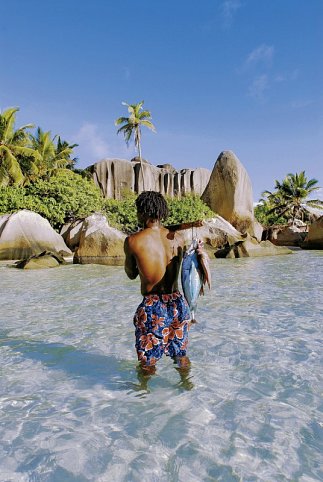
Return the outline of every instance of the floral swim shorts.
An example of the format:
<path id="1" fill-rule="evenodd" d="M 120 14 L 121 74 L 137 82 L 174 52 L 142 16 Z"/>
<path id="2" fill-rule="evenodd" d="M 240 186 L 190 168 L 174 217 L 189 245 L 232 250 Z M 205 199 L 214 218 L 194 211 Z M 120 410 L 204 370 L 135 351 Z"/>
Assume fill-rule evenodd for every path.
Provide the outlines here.
<path id="1" fill-rule="evenodd" d="M 134 319 L 136 343 L 135 344 L 139 361 L 146 365 L 155 365 L 165 352 L 165 354 L 172 357 L 179 356 L 185 356 L 188 342 L 189 319 L 190 321 L 189 309 L 186 300 L 178 290 L 171 294 L 163 294 L 159 295 L 153 294 L 145 295 L 135 314 Z"/>

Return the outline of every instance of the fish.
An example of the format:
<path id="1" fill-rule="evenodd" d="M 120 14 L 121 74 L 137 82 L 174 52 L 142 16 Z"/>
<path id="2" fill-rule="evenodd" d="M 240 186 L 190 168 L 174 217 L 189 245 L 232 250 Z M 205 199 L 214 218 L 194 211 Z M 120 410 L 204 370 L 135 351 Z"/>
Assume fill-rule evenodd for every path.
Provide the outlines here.
<path id="1" fill-rule="evenodd" d="M 203 286 L 206 282 L 211 290 L 211 277 L 208 262 L 208 257 L 206 253 L 198 249 L 198 242 L 195 238 L 185 253 L 183 258 L 181 272 L 181 279 L 184 296 L 188 304 L 190 311 L 192 324 L 196 322 L 195 315 L 197 308 L 197 300 L 199 295 L 204 293 Z"/>

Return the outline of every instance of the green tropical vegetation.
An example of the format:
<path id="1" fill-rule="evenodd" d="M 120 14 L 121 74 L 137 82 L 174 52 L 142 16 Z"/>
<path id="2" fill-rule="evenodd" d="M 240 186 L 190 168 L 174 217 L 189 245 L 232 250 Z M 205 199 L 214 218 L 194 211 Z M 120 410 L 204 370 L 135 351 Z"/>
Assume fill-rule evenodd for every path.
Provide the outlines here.
<path id="1" fill-rule="evenodd" d="M 28 209 L 45 217 L 55 229 L 59 230 L 63 224 L 69 220 L 85 217 L 94 212 L 101 212 L 106 215 L 110 225 L 129 233 L 137 230 L 137 219 L 135 203 L 136 195 L 132 192 L 123 192 L 122 200 L 104 199 L 100 190 L 94 183 L 88 170 L 75 169 L 76 160 L 73 156 L 73 150 L 77 145 L 62 141 L 60 136 L 52 136 L 50 131 L 44 131 L 39 127 L 32 134 L 33 124 L 28 124 L 17 129 L 15 128 L 17 108 L 10 108 L 0 114 L 0 215 L 12 213 L 22 209 Z M 187 196 L 181 200 L 168 198 L 170 214 L 166 224 L 176 224 L 213 216 L 213 212 L 196 196 Z M 130 114 L 129 118 L 121 118 L 117 121 L 125 125 L 118 130 L 123 131 L 127 142 L 133 134 L 140 157 L 141 124 L 154 130 L 153 124 L 148 120 L 152 117 L 149 112 L 142 109 L 143 101 L 135 105 L 127 105 Z"/>
<path id="2" fill-rule="evenodd" d="M 59 230 L 64 223 L 71 219 L 82 218 L 96 211 L 101 211 L 103 200 L 101 192 L 99 188 L 95 186 L 94 182 L 85 178 L 71 171 L 60 172 L 46 180 L 44 179 L 39 179 L 24 186 L 12 186 L 0 187 L 0 215 L 14 212 L 23 209 L 27 209 L 35 212 L 45 217 L 56 230 Z"/>
<path id="3" fill-rule="evenodd" d="M 0 186 L 6 186 L 14 184 L 19 186 L 23 184 L 25 179 L 26 171 L 36 171 L 36 162 L 40 160 L 40 156 L 38 152 L 33 149 L 30 144 L 31 139 L 30 134 L 27 129 L 34 127 L 32 124 L 25 125 L 15 130 L 16 113 L 20 109 L 16 108 L 9 108 L 0 114 Z"/>
<path id="4" fill-rule="evenodd" d="M 38 213 L 48 219 L 52 226 L 57 229 L 68 219 L 86 216 L 92 212 L 101 210 L 103 200 L 101 191 L 83 171 L 73 172 L 76 160 L 73 156 L 73 150 L 78 144 L 70 144 L 59 136 L 52 136 L 50 131 L 45 132 L 38 126 L 34 135 L 31 131 L 34 125 L 28 124 L 16 129 L 16 115 L 19 109 L 15 107 L 7 109 L 0 114 L 0 214 L 7 214 L 22 209 L 27 209 Z"/>
<path id="5" fill-rule="evenodd" d="M 106 215 L 110 225 L 127 233 L 137 231 L 138 223 L 135 202 L 137 195 L 132 192 L 128 192 L 123 194 L 122 200 L 110 199 L 103 200 L 102 212 Z M 196 195 L 187 195 L 180 199 L 167 197 L 167 202 L 169 210 L 169 215 L 163 224 L 170 225 L 196 221 L 214 217 L 214 212 Z"/>
<path id="6" fill-rule="evenodd" d="M 167 200 L 169 211 L 169 215 L 165 223 L 166 225 L 170 225 L 196 221 L 214 217 L 215 213 L 204 203 L 198 195 L 194 194 L 190 194 L 179 199 L 177 198 L 167 198 Z"/>
<path id="7" fill-rule="evenodd" d="M 66 169 L 70 169 L 75 166 L 76 158 L 71 158 L 73 150 L 78 144 L 69 145 L 67 141 L 62 141 L 60 136 L 51 137 L 51 131 L 45 132 L 39 127 L 37 128 L 36 135 L 31 135 L 31 145 L 34 150 L 39 153 L 39 159 L 36 165 L 37 167 L 36 178 L 48 178 L 60 171 Z"/>
<path id="8" fill-rule="evenodd" d="M 297 219 L 304 221 L 309 221 L 311 217 L 311 208 L 319 209 L 323 209 L 323 200 L 308 198 L 312 193 L 320 188 L 317 184 L 319 180 L 306 178 L 305 171 L 295 174 L 289 173 L 281 182 L 276 179 L 274 191 L 264 191 L 262 194 L 263 197 L 255 209 L 255 216 L 262 225 L 285 224 L 290 221 L 294 224 Z"/>
<path id="9" fill-rule="evenodd" d="M 29 124 L 16 128 L 16 115 L 19 109 L 14 107 L 0 113 L 0 215 L 7 214 L 23 209 L 27 209 L 38 213 L 47 219 L 55 229 L 59 230 L 61 226 L 69 220 L 85 217 L 94 212 L 101 212 L 106 215 L 110 225 L 129 233 L 137 230 L 137 220 L 135 202 L 136 194 L 130 191 L 122 193 L 122 200 L 104 199 L 101 192 L 95 184 L 89 171 L 75 168 L 77 159 L 73 155 L 73 150 L 78 144 L 70 144 L 59 136 L 52 136 L 50 131 L 45 131 L 38 127 L 32 134 L 33 124 Z M 298 218 L 307 221 L 311 218 L 310 208 L 323 209 L 323 201 L 310 198 L 318 188 L 316 179 L 307 179 L 304 171 L 294 174 L 288 174 L 283 181 L 275 181 L 274 191 L 264 191 L 263 196 L 255 210 L 255 216 L 262 225 L 285 224 L 290 221 L 295 222 Z M 188 195 L 180 199 L 168 197 L 169 216 L 165 223 L 169 225 L 209 218 L 215 215 L 197 195 Z M 117 132 L 123 132 L 127 143 L 133 137 L 141 159 L 141 125 L 154 130 L 149 111 L 143 110 L 143 101 L 136 104 L 130 105 L 122 103 L 128 107 L 129 117 L 121 117 L 115 121 L 117 125 L 123 124 Z"/>
<path id="10" fill-rule="evenodd" d="M 142 161 L 141 142 L 141 127 L 145 126 L 154 132 L 155 132 L 155 127 L 151 121 L 151 113 L 147 110 L 143 110 L 144 100 L 136 104 L 128 104 L 124 102 L 121 104 L 127 106 L 129 114 L 129 117 L 119 117 L 115 122 L 116 126 L 123 124 L 118 130 L 117 134 L 123 132 L 125 140 L 128 145 L 132 137 L 134 138 L 134 144 L 138 151 L 140 162 Z"/>
<path id="11" fill-rule="evenodd" d="M 28 124 L 17 129 L 15 128 L 16 116 L 19 109 L 15 107 L 6 110 L 0 114 L 0 186 L 22 186 L 39 179 L 47 179 L 60 170 L 69 169 L 73 169 L 76 159 L 71 157 L 73 150 L 78 144 L 70 145 L 58 136 L 51 137 L 50 131 L 45 132 L 38 126 L 35 136 L 29 131 L 35 126 L 32 124 Z"/>
<path id="12" fill-rule="evenodd" d="M 127 146 L 130 141 L 133 137 L 135 146 L 138 151 L 138 155 L 140 163 L 142 163 L 141 134 L 141 127 L 144 126 L 148 128 L 154 132 L 156 132 L 155 127 L 151 121 L 151 113 L 147 110 L 143 110 L 144 100 L 136 104 L 127 104 L 126 102 L 122 102 L 122 104 L 128 107 L 129 117 L 125 117 L 123 116 L 116 119 L 115 124 L 117 126 L 123 124 L 118 130 L 116 134 L 123 133 Z M 143 189 L 145 189 L 144 175 L 142 170 L 143 182 Z"/>

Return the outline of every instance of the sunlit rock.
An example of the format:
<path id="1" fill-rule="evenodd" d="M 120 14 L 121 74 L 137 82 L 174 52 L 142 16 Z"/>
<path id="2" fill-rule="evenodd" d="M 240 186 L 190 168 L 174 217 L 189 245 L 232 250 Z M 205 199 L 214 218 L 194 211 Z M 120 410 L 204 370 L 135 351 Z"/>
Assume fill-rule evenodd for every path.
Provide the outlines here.
<path id="1" fill-rule="evenodd" d="M 263 228 L 263 227 L 255 218 L 254 223 L 254 236 L 259 242 L 262 240 Z"/>
<path id="2" fill-rule="evenodd" d="M 153 190 L 170 197 L 179 197 L 188 194 L 194 194 L 201 195 L 205 189 L 210 177 L 210 171 L 204 168 L 176 170 L 171 164 L 167 163 L 156 166 L 143 159 L 141 163 L 137 156 L 130 161 L 122 159 L 109 159 L 103 160 L 93 165 L 88 168 L 92 174 L 94 181 L 100 188 L 105 197 L 110 198 L 120 199 L 125 192 L 131 191 L 137 194 L 145 190 Z"/>
<path id="3" fill-rule="evenodd" d="M 79 219 L 65 224 L 62 228 L 60 232 L 60 233 L 69 249 L 74 252 L 79 245 L 80 239 L 80 235 L 82 228 L 84 219 Z"/>
<path id="4" fill-rule="evenodd" d="M 69 256 L 72 254 L 70 250 L 66 245 L 62 237 L 53 229 L 48 221 L 38 214 L 27 210 L 22 210 L 15 213 L 0 217 L 0 260 L 24 259 L 39 254 L 44 251 L 49 251 L 60 254 L 64 256 Z"/>
<path id="5" fill-rule="evenodd" d="M 124 261 L 124 242 L 126 235 L 123 233 L 109 226 L 106 217 L 101 214 L 96 213 L 86 218 L 83 222 L 80 234 L 79 245 L 75 252 L 73 260 L 74 263 L 85 264 L 123 265 Z"/>
<path id="6" fill-rule="evenodd" d="M 306 236 L 307 232 L 307 225 L 297 227 L 296 225 L 287 226 L 281 225 L 283 226 L 274 226 L 267 229 L 263 234 L 263 239 L 271 241 L 274 244 L 278 246 L 299 246 L 304 240 Z"/>
<path id="7" fill-rule="evenodd" d="M 312 223 L 309 227 L 308 233 L 304 241 L 300 246 L 304 249 L 323 249 L 323 216 L 322 216 Z"/>
<path id="8" fill-rule="evenodd" d="M 26 258 L 28 259 L 21 260 L 15 263 L 14 267 L 21 269 L 29 270 L 34 269 L 45 269 L 50 268 L 57 267 L 61 264 L 66 264 L 64 258 L 56 253 L 52 253 L 48 251 L 44 251 L 38 255 L 36 255 Z"/>
<path id="9" fill-rule="evenodd" d="M 228 242 L 231 244 L 243 239 L 245 237 L 228 222 L 220 216 L 216 215 L 214 218 L 203 221 L 202 226 L 200 227 L 183 230 L 183 235 L 188 246 L 193 238 L 197 238 L 202 240 L 207 250 L 211 248 L 213 254 L 214 249 L 224 245 Z"/>
<path id="10" fill-rule="evenodd" d="M 247 172 L 239 160 L 232 151 L 224 151 L 219 155 L 212 172 L 207 186 L 201 197 L 204 202 L 215 212 L 228 221 L 242 233 L 247 232 L 254 236 L 254 216 L 252 186 L 249 176 Z"/>
<path id="11" fill-rule="evenodd" d="M 232 244 L 228 243 L 214 253 L 216 258 L 232 258 L 255 257 L 259 257 L 279 255 L 290 254 L 293 252 L 286 247 L 280 246 L 275 245 L 269 241 L 263 241 L 259 242 L 253 237 L 247 235 L 246 239 L 237 241 Z"/>
<path id="12" fill-rule="evenodd" d="M 134 190 L 135 182 L 135 178 L 133 166 L 129 161 L 122 159 L 107 159 L 99 162 L 90 167 L 89 169 L 92 173 L 95 184 L 99 186 L 104 196 L 108 198 L 114 198 L 118 199 L 121 197 L 123 190 Z"/>

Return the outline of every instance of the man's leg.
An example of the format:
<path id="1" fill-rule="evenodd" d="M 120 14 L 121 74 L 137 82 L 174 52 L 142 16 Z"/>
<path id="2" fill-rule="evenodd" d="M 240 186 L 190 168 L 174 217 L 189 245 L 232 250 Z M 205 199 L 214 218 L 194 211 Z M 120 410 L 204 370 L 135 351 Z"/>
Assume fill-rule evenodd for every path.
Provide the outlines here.
<path id="1" fill-rule="evenodd" d="M 189 369 L 191 365 L 191 363 L 188 356 L 184 355 L 186 356 L 175 355 L 177 356 L 173 357 L 174 362 L 176 363 L 179 369 Z"/>

